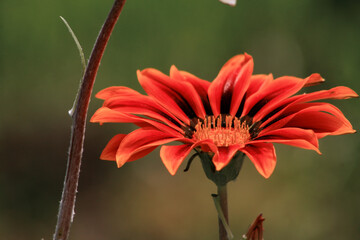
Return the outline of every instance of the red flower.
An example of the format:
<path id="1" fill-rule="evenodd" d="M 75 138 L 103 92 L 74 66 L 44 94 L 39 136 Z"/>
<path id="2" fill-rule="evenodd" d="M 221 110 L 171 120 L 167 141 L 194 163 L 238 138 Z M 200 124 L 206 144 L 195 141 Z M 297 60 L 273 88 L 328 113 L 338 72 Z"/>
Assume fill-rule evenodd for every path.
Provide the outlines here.
<path id="1" fill-rule="evenodd" d="M 137 72 L 138 80 L 148 95 L 143 95 L 134 90 L 124 87 L 110 87 L 99 92 L 96 97 L 105 100 L 103 105 L 92 117 L 91 122 L 132 122 L 141 128 L 127 134 L 119 134 L 113 137 L 103 151 L 100 158 L 104 160 L 116 160 L 118 168 L 127 162 L 136 160 L 148 154 L 158 146 L 177 141 L 182 145 L 162 146 L 160 153 L 161 159 L 170 173 L 174 175 L 181 164 L 192 149 L 209 153 L 218 172 L 227 165 L 238 151 L 245 153 L 253 163 L 260 174 L 267 178 L 272 174 L 276 164 L 276 156 L 273 143 L 280 143 L 313 150 L 319 153 L 318 140 L 328 135 L 338 135 L 356 132 L 338 108 L 328 103 L 312 101 L 326 99 L 345 99 L 358 96 L 353 90 L 342 86 L 316 92 L 296 95 L 302 88 L 320 83 L 325 80 L 318 74 L 314 74 L 304 79 L 289 76 L 285 76 L 274 79 L 272 75 L 253 75 L 253 58 L 246 54 L 233 57 L 223 66 L 215 80 L 211 83 L 184 71 L 180 71 L 173 65 L 170 70 L 170 77 L 153 68 Z"/>

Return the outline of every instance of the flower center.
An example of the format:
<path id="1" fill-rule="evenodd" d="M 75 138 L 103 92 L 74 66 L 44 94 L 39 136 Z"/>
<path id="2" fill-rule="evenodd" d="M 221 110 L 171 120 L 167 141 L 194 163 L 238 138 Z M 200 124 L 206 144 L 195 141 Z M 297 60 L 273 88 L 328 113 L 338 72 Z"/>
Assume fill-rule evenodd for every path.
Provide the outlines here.
<path id="1" fill-rule="evenodd" d="M 230 145 L 237 144 L 244 145 L 250 138 L 249 128 L 245 121 L 241 121 L 237 117 L 233 117 L 228 115 L 224 118 L 221 114 L 217 117 L 211 116 L 206 117 L 204 120 L 200 119 L 195 127 L 194 138 L 199 141 L 209 139 L 213 141 L 215 145 L 220 146 L 224 146 L 226 147 Z"/>

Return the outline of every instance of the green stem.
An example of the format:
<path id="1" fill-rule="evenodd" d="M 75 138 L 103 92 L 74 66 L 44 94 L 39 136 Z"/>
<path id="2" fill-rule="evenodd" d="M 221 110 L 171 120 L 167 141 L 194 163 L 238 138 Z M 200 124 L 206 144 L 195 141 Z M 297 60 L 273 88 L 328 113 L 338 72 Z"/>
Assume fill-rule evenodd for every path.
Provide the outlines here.
<path id="1" fill-rule="evenodd" d="M 227 186 L 225 185 L 217 185 L 218 194 L 217 195 L 213 195 L 213 199 L 218 213 L 219 231 L 219 240 L 229 240 L 233 238 L 234 237 L 231 231 L 228 222 L 229 224 L 228 217 L 228 212 L 227 191 Z"/>

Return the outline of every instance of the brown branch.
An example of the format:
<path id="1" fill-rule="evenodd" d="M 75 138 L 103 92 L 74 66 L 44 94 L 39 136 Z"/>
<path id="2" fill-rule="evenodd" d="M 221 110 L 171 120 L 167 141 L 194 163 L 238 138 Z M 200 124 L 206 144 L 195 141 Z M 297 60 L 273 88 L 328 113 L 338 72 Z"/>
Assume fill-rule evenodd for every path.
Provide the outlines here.
<path id="1" fill-rule="evenodd" d="M 121 12 L 126 0 L 115 0 L 114 4 L 99 34 L 93 49 L 80 87 L 75 109 L 71 131 L 71 137 L 67 167 L 62 195 L 59 210 L 57 223 L 53 239 L 56 240 L 67 240 L 69 235 L 71 225 L 74 212 L 75 201 L 79 177 L 85 132 L 87 113 L 93 86 L 100 63 L 102 57 L 106 46 L 115 24 Z"/>

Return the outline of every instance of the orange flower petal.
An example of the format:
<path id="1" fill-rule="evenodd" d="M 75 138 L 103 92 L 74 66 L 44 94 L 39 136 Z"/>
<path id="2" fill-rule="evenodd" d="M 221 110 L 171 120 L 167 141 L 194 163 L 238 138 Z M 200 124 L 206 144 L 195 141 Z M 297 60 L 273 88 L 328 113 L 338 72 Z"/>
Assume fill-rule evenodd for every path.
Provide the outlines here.
<path id="1" fill-rule="evenodd" d="M 173 134 L 175 136 L 182 136 L 183 130 L 175 125 L 171 124 L 172 127 L 160 122 L 153 120 L 134 115 L 124 113 L 110 109 L 106 107 L 100 107 L 94 114 L 90 120 L 90 122 L 99 122 L 100 124 L 105 123 L 113 123 L 117 122 L 128 123 L 132 123 L 140 127 L 145 128 L 153 127 L 159 130 Z"/>
<path id="2" fill-rule="evenodd" d="M 225 167 L 232 159 L 239 149 L 241 149 L 242 146 L 241 146 L 237 144 L 236 145 L 232 145 L 227 147 L 218 147 L 218 153 L 215 154 L 212 160 L 215 166 L 217 172 L 218 171 L 219 171 Z"/>
<path id="3" fill-rule="evenodd" d="M 322 78 L 320 74 L 316 73 L 315 73 L 311 75 L 305 79 L 306 83 L 304 86 L 305 87 L 307 87 L 317 85 L 324 82 L 325 80 L 326 79 Z"/>
<path id="4" fill-rule="evenodd" d="M 255 140 L 250 142 L 251 145 L 254 142 L 261 142 L 280 143 L 284 144 L 298 147 L 306 149 L 314 150 L 320 154 L 317 136 L 316 135 L 313 130 L 309 130 L 293 127 L 288 127 L 286 128 L 282 128 L 273 130 L 265 133 L 261 133 Z"/>
<path id="5" fill-rule="evenodd" d="M 139 95 L 141 96 L 133 97 L 133 98 L 125 96 L 112 97 L 112 98 L 105 100 L 103 106 L 119 112 L 124 113 L 140 115 L 148 117 L 163 122 L 168 125 L 176 129 L 182 124 L 178 119 L 167 110 L 155 102 L 154 100 L 147 96 Z"/>
<path id="6" fill-rule="evenodd" d="M 195 87 L 190 83 L 185 81 L 185 79 L 178 69 L 173 65 L 170 70 L 170 77 L 173 81 L 169 84 L 167 82 L 168 86 L 178 93 L 179 93 L 180 98 L 177 100 L 185 102 L 182 104 L 188 104 L 193 110 L 197 116 L 197 117 L 204 118 L 206 114 L 201 98 Z M 174 97 L 173 95 L 170 97 Z M 183 90 L 186 89 L 186 91 Z"/>
<path id="7" fill-rule="evenodd" d="M 324 90 L 306 94 L 302 95 L 300 95 L 296 101 L 297 102 L 306 102 L 318 100 L 327 99 L 345 99 L 359 97 L 357 93 L 351 89 L 347 87 L 342 86 L 338 86 L 328 90 Z"/>
<path id="8" fill-rule="evenodd" d="M 127 134 L 117 134 L 119 135 L 115 135 L 108 143 L 104 149 L 101 154 L 100 159 L 105 160 L 115 161 L 116 159 L 116 153 L 118 149 L 120 144 L 126 135 Z"/>
<path id="9" fill-rule="evenodd" d="M 131 97 L 135 97 L 141 94 L 134 90 L 127 87 L 119 86 L 112 86 L 114 87 L 109 87 L 98 92 L 95 96 L 96 97 L 104 100 L 108 99 L 112 97 L 123 96 Z"/>
<path id="10" fill-rule="evenodd" d="M 355 133 L 356 131 L 350 127 L 344 124 L 336 117 L 328 113 L 324 112 L 316 112 L 306 111 L 296 115 L 283 127 L 298 127 L 304 129 L 313 129 L 318 138 L 322 138 L 328 135 L 338 135 L 351 133 Z"/>
<path id="11" fill-rule="evenodd" d="M 243 116 L 247 115 L 250 111 L 260 100 L 264 98 L 265 94 L 264 88 L 265 89 L 267 89 L 269 85 L 273 82 L 273 78 L 272 74 L 268 74 L 270 75 L 255 75 L 250 78 L 250 84 L 248 89 L 246 93 L 246 100 L 244 103 L 244 107 L 242 111 L 241 116 Z"/>
<path id="12" fill-rule="evenodd" d="M 208 90 L 208 94 L 212 110 L 215 117 L 223 112 L 225 113 L 230 110 L 230 105 L 233 104 L 232 109 L 236 109 L 236 105 L 240 105 L 241 100 L 243 96 L 243 92 L 247 89 L 252 71 L 253 61 L 251 56 L 245 54 L 243 55 L 238 55 L 232 58 L 223 66 L 218 75 L 215 79 L 211 84 Z M 234 100 L 232 100 L 233 92 L 235 86 L 243 87 L 245 88 L 237 90 L 239 96 L 234 97 Z M 222 108 L 229 108 L 227 109 L 220 109 Z"/>
<path id="13" fill-rule="evenodd" d="M 185 145 L 167 146 L 162 146 L 160 152 L 160 156 L 162 160 L 163 163 L 171 175 L 175 175 L 179 167 L 184 160 L 193 148 L 192 145 L 184 144 Z"/>
<path id="14" fill-rule="evenodd" d="M 230 115 L 235 116 L 238 111 L 239 108 L 245 94 L 250 84 L 250 78 L 252 74 L 254 66 L 254 63 L 252 57 L 246 54 L 245 55 L 245 63 L 240 70 L 237 75 L 235 79 L 234 85 L 234 89 L 232 91 L 232 97 L 230 107 Z M 228 104 L 227 102 L 223 102 L 223 99 L 222 102 L 222 106 L 220 107 L 224 108 L 223 106 Z"/>
<path id="15" fill-rule="evenodd" d="M 192 141 L 186 140 L 184 145 L 170 146 L 163 146 L 160 151 L 160 155 L 163 162 L 167 169 L 170 173 L 171 175 L 175 175 L 179 167 L 191 150 L 199 146 L 201 146 L 201 147 L 203 151 L 208 151 L 216 153 L 213 159 L 214 162 L 214 159 L 218 159 L 219 153 L 218 148 L 211 142 L 213 141 L 207 140 L 199 141 L 192 144 L 191 145 Z"/>
<path id="16" fill-rule="evenodd" d="M 274 147 L 271 143 L 253 143 L 248 145 L 244 148 L 240 150 L 245 153 L 253 163 L 258 172 L 265 178 L 269 178 L 274 170 L 276 165 L 276 155 Z"/>
<path id="17" fill-rule="evenodd" d="M 263 127 L 262 134 L 271 130 L 284 127 L 285 125 L 295 117 L 298 119 L 302 118 L 303 114 L 307 112 L 310 114 L 316 114 L 319 112 L 328 113 L 332 119 L 331 122 L 336 122 L 331 129 L 341 129 L 346 132 L 351 133 L 355 131 L 352 127 L 351 123 L 347 120 L 341 111 L 333 105 L 328 103 L 314 102 L 316 103 L 305 103 L 295 104 L 289 107 L 278 117 L 270 123 L 267 121 L 263 123 L 261 127 Z M 321 125 L 323 122 L 316 122 L 313 129 L 317 134 L 319 129 L 316 125 Z M 309 120 L 307 119 L 303 119 L 299 120 L 300 124 L 299 126 L 294 126 L 294 122 L 292 125 L 295 127 L 299 127 L 302 128 L 303 124 L 300 122 Z M 337 135 L 333 133 L 332 135 Z M 331 132 L 330 130 L 327 132 Z"/>
<path id="18" fill-rule="evenodd" d="M 357 97 L 359 96 L 351 89 L 346 87 L 340 86 L 328 90 L 324 90 L 306 94 L 298 95 L 289 98 L 282 101 L 278 102 L 278 104 L 274 106 L 273 107 L 272 111 L 276 109 L 281 108 L 277 111 L 271 116 L 266 118 L 266 120 L 264 124 L 266 124 L 272 121 L 280 116 L 291 107 L 294 107 L 295 104 L 304 103 L 312 101 L 327 99 L 345 99 Z"/>
<path id="19" fill-rule="evenodd" d="M 279 104 L 279 103 L 293 95 L 303 88 L 307 81 L 303 79 L 289 76 L 283 76 L 285 77 L 280 77 L 271 82 L 266 88 L 262 89 L 262 97 L 258 99 L 257 103 L 263 103 L 263 106 L 254 105 L 259 109 L 252 109 L 253 114 L 250 114 L 254 116 L 254 121 L 257 121 L 263 118 L 268 114 L 274 110 Z"/>
<path id="20" fill-rule="evenodd" d="M 183 71 L 179 71 L 179 72 L 185 81 L 190 83 L 196 90 L 200 97 L 204 107 L 207 115 L 212 115 L 211 107 L 209 101 L 207 93 L 210 85 L 210 82 L 207 81 L 199 78 L 187 72 Z"/>
<path id="21" fill-rule="evenodd" d="M 188 115 L 194 114 L 192 108 L 181 99 L 181 95 L 179 93 L 169 86 L 174 85 L 178 86 L 172 82 L 174 81 L 164 74 L 159 71 L 155 69 L 145 69 L 145 70 L 137 72 L 139 82 L 148 95 L 153 97 L 155 99 L 164 107 L 168 109 L 178 118 L 183 122 L 187 124 L 190 124 Z"/>
<path id="22" fill-rule="evenodd" d="M 157 146 L 171 142 L 180 140 L 183 138 L 175 137 L 171 134 L 163 132 L 157 130 L 140 128 L 132 132 L 125 137 L 122 141 L 120 145 L 116 154 L 116 160 L 119 168 L 128 161 L 132 161 L 138 158 L 134 158 L 135 154 L 144 151 L 148 149 L 155 149 Z"/>

